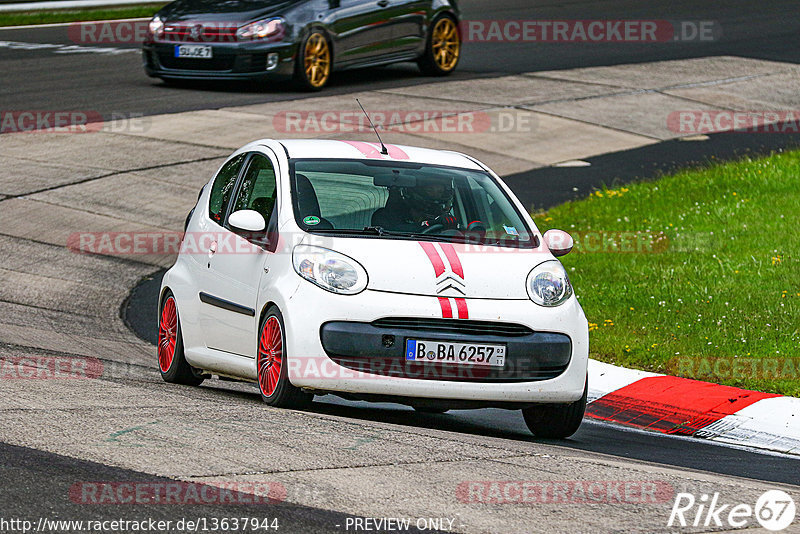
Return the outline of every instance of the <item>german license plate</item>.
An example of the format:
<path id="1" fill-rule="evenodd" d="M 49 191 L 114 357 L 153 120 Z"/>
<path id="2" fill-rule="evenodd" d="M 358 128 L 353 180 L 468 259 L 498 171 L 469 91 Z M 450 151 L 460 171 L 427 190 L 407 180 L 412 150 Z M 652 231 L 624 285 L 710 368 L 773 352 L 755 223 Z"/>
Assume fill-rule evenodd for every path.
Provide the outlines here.
<path id="1" fill-rule="evenodd" d="M 406 339 L 406 361 L 437 363 L 445 363 L 465 365 L 496 367 L 504 367 L 506 354 L 506 347 L 502 345 L 463 343 L 416 339 Z"/>
<path id="2" fill-rule="evenodd" d="M 212 58 L 212 46 L 194 45 L 175 45 L 175 57 L 182 58 L 208 59 Z"/>

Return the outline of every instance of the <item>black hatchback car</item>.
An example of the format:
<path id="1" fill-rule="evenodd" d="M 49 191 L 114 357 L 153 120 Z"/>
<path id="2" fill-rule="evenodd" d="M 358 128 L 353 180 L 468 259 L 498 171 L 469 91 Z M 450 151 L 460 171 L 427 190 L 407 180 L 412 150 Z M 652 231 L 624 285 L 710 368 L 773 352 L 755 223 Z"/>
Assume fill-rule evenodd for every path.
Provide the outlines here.
<path id="1" fill-rule="evenodd" d="M 320 90 L 327 84 L 334 69 L 358 68 L 415 60 L 424 74 L 447 75 L 456 68 L 461 52 L 459 13 L 455 0 L 177 0 L 160 9 L 151 21 L 143 48 L 144 67 L 147 74 L 167 81 L 191 79 L 257 80 L 291 78 L 304 90 Z"/>

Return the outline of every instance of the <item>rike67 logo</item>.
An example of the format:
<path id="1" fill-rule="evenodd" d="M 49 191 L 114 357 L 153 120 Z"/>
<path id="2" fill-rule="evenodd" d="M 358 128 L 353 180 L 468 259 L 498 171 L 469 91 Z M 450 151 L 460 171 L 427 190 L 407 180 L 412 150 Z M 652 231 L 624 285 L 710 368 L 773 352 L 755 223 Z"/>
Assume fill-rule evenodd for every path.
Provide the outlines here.
<path id="1" fill-rule="evenodd" d="M 796 505 L 791 496 L 783 491 L 770 489 L 759 497 L 754 506 L 745 503 L 733 504 L 720 502 L 720 493 L 715 493 L 711 496 L 703 493 L 698 499 L 692 493 L 677 493 L 667 525 L 669 527 L 728 527 L 739 528 L 756 526 L 753 520 L 768 531 L 782 531 L 793 523 L 796 513 Z"/>

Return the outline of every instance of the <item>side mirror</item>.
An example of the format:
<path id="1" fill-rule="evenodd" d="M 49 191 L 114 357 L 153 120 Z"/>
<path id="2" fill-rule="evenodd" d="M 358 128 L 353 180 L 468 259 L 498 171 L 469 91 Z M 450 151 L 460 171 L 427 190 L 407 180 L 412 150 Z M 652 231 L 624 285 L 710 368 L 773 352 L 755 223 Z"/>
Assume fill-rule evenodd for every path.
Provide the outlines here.
<path id="1" fill-rule="evenodd" d="M 572 249 L 574 245 L 574 241 L 570 234 L 564 231 L 555 229 L 550 229 L 543 236 L 544 242 L 554 256 L 559 257 L 568 254 Z"/>
<path id="2" fill-rule="evenodd" d="M 240 210 L 231 214 L 228 219 L 230 226 L 237 230 L 248 232 L 260 232 L 265 230 L 266 224 L 264 217 L 259 212 L 252 210 Z"/>

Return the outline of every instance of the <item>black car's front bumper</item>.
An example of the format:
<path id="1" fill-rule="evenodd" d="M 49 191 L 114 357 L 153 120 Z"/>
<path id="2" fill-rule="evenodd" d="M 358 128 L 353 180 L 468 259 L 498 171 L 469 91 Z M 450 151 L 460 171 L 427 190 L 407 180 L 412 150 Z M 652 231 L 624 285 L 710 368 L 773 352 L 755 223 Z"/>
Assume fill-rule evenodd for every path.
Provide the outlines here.
<path id="1" fill-rule="evenodd" d="M 208 79 L 231 80 L 251 80 L 256 81 L 274 79 L 285 79 L 291 77 L 294 71 L 296 46 L 292 43 L 260 43 L 256 42 L 238 43 L 198 43 L 152 42 L 143 44 L 143 64 L 147 76 L 170 79 Z M 175 47 L 180 44 L 196 45 L 200 44 L 212 47 L 212 57 L 205 59 L 175 57 Z M 270 54 L 278 54 L 278 61 L 274 68 L 268 68 L 268 58 Z"/>
<path id="2" fill-rule="evenodd" d="M 572 342 L 568 336 L 558 333 L 535 332 L 521 325 L 465 320 L 418 320 L 406 318 L 381 319 L 370 323 L 339 321 L 324 323 L 320 331 L 322 346 L 329 358 L 340 366 L 377 375 L 421 379 L 474 382 L 522 382 L 546 380 L 558 377 L 568 368 L 572 353 Z M 490 368 L 455 364 L 410 362 L 405 360 L 405 344 L 407 339 L 430 339 L 466 343 L 502 344 L 506 346 L 506 365 L 502 368 Z"/>

